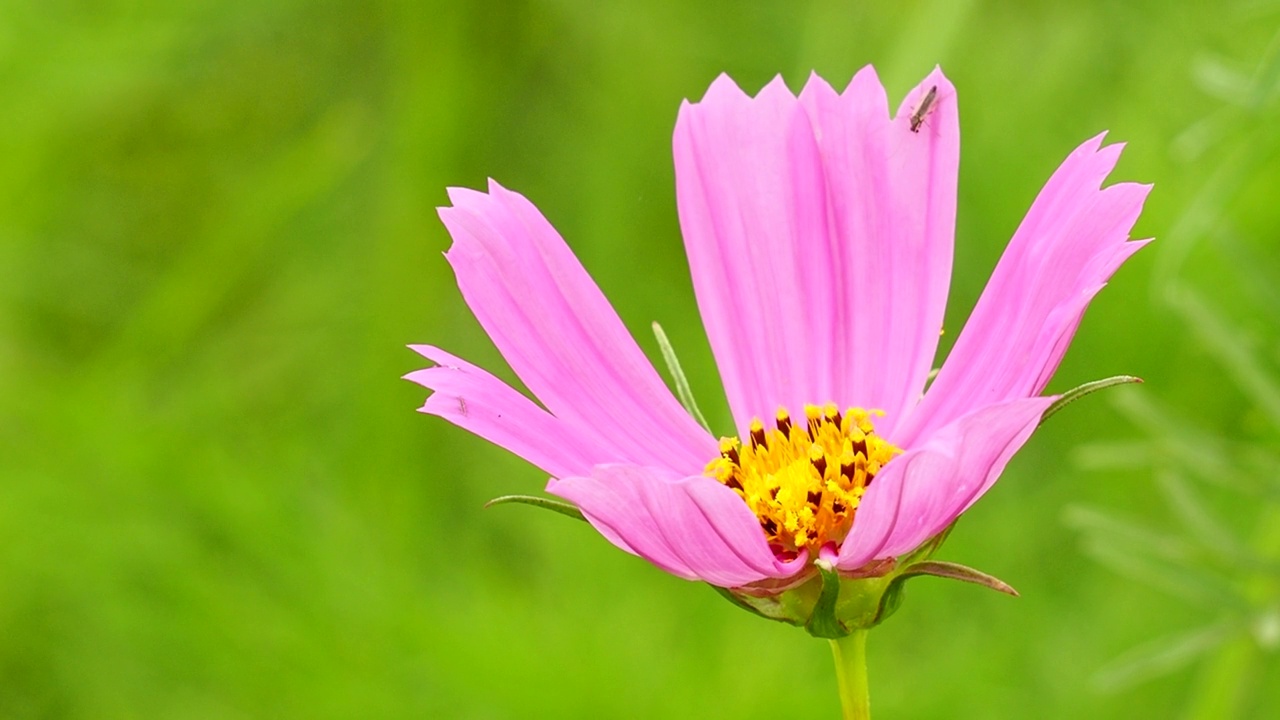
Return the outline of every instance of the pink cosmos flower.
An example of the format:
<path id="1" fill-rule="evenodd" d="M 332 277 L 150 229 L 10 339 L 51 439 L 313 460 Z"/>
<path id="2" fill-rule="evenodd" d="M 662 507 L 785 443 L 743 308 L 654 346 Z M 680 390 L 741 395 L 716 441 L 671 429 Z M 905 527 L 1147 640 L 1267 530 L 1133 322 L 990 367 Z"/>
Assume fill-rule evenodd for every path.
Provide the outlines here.
<path id="1" fill-rule="evenodd" d="M 683 409 L 561 237 L 529 201 L 491 181 L 487 192 L 453 188 L 439 214 L 455 242 L 446 254 L 468 306 L 540 406 L 485 371 L 432 346 L 413 347 L 436 365 L 405 376 L 434 392 L 422 408 L 517 454 L 552 476 L 546 491 L 572 502 L 607 540 L 675 575 L 727 588 L 791 586 L 809 574 L 818 555 L 848 574 L 908 553 L 942 531 L 989 489 L 1055 398 L 1039 397 L 1063 356 L 1088 303 L 1120 265 L 1146 242 L 1127 241 L 1150 186 L 1127 183 L 1100 188 L 1122 149 L 1094 137 L 1073 152 L 1049 180 L 1011 241 L 942 369 L 925 392 L 942 324 L 952 262 L 959 149 L 957 102 L 953 85 L 935 69 L 892 115 L 876 72 L 867 66 L 839 93 L 814 74 L 797 98 L 778 77 L 752 99 L 722 75 L 700 102 L 682 105 L 674 134 L 678 209 L 697 301 L 737 428 L 737 438 L 717 439 Z"/>

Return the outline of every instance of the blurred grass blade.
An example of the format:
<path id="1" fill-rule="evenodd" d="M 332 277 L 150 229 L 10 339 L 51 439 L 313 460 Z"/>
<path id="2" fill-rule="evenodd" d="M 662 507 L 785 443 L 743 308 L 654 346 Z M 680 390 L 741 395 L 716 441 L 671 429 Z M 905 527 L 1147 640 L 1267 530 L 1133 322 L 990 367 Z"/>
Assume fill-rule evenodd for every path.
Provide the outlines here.
<path id="1" fill-rule="evenodd" d="M 1231 563 L 1257 568 L 1261 560 L 1250 550 L 1239 542 L 1227 527 L 1206 511 L 1204 501 L 1181 475 L 1170 470 L 1158 470 L 1155 476 L 1171 508 L 1182 524 L 1200 543 Z"/>
<path id="2" fill-rule="evenodd" d="M 1264 56 L 1257 68 L 1254 75 L 1249 100 L 1249 106 L 1256 110 L 1263 108 L 1280 93 L 1280 31 L 1277 31 L 1272 37 Z"/>
<path id="3" fill-rule="evenodd" d="M 507 495 L 495 498 L 487 502 L 484 507 L 487 508 L 499 505 L 515 503 L 528 505 L 548 510 L 573 518 L 585 521 L 585 517 L 577 507 L 567 502 L 550 498 L 524 495 Z"/>
<path id="4" fill-rule="evenodd" d="M 1182 162 L 1187 163 L 1197 160 L 1215 145 L 1230 135 L 1238 127 L 1240 111 L 1236 108 L 1228 107 L 1221 109 L 1189 126 L 1176 135 L 1171 142 L 1171 152 L 1175 158 Z"/>
<path id="5" fill-rule="evenodd" d="M 710 432 L 710 427 L 697 405 L 690 386 L 671 344 L 660 324 L 656 321 L 652 323 L 652 328 L 664 359 L 672 376 L 678 398 L 687 412 L 698 421 L 700 425 Z"/>
<path id="6" fill-rule="evenodd" d="M 1154 455 L 1151 441 L 1102 441 L 1085 443 L 1077 447 L 1072 454 L 1074 464 L 1084 470 L 1146 469 L 1152 465 Z"/>
<path id="7" fill-rule="evenodd" d="M 1269 271 L 1270 258 L 1245 241 L 1229 226 L 1216 228 L 1212 241 L 1215 248 L 1235 270 L 1241 286 L 1253 299 L 1257 304 L 1255 309 L 1259 315 L 1272 317 L 1280 316 L 1280 285 Z"/>
<path id="8" fill-rule="evenodd" d="M 1280 473 L 1275 472 L 1280 466 L 1280 456 L 1266 449 L 1256 445 L 1247 445 L 1239 449 L 1238 455 L 1249 476 L 1258 478 L 1263 482 L 1262 489 L 1272 503 L 1280 503 Z"/>
<path id="9" fill-rule="evenodd" d="M 1134 552 L 1126 552 L 1109 542 L 1100 542 L 1098 538 L 1088 538 L 1084 544 L 1083 550 L 1095 560 L 1118 574 L 1153 588 L 1214 610 L 1221 610 L 1227 607 L 1246 611 L 1248 604 L 1228 582 L 1200 568 L 1176 561 L 1172 563 L 1154 557 L 1144 556 Z"/>
<path id="10" fill-rule="evenodd" d="M 1231 67 L 1223 58 L 1216 56 L 1203 56 L 1193 60 L 1191 75 L 1194 83 L 1204 93 L 1225 104 L 1237 105 L 1251 102 L 1250 92 L 1254 87 L 1253 79 Z"/>
<path id="11" fill-rule="evenodd" d="M 1122 548 L 1146 554 L 1176 563 L 1191 563 L 1196 554 L 1194 549 L 1178 537 L 1157 532 L 1093 508 L 1077 505 L 1067 507 L 1063 517 L 1064 524 L 1086 535 L 1088 540 L 1102 543 L 1114 548 Z"/>
<path id="12" fill-rule="evenodd" d="M 1102 668 L 1094 676 L 1092 682 L 1100 692 L 1113 693 L 1151 679 L 1177 671 L 1189 664 L 1205 653 L 1216 648 L 1229 638 L 1233 628 L 1228 624 L 1218 624 L 1150 642 L 1131 650 Z"/>
<path id="13" fill-rule="evenodd" d="M 1175 294 L 1180 286 L 1178 278 L 1184 264 L 1197 244 L 1221 223 L 1225 205 L 1248 179 L 1254 177 L 1264 161 L 1259 159 L 1260 154 L 1244 144 L 1228 150 L 1224 149 L 1216 154 L 1221 160 L 1169 230 L 1161 239 L 1163 254 L 1156 258 L 1152 284 L 1154 300 L 1167 300 L 1169 295 Z"/>
<path id="14" fill-rule="evenodd" d="M 1183 316 L 1195 332 L 1200 336 L 1202 347 L 1215 356 L 1243 391 L 1258 407 L 1264 411 L 1275 428 L 1280 430 L 1280 390 L 1244 341 L 1238 328 L 1234 328 L 1213 308 L 1191 289 L 1185 288 L 1171 294 L 1170 302 Z"/>
<path id="15" fill-rule="evenodd" d="M 1169 462 L 1193 472 L 1196 476 L 1210 484 L 1249 494 L 1257 494 L 1259 486 L 1257 480 L 1251 475 L 1240 471 L 1231 459 L 1239 453 L 1233 448 L 1227 448 L 1222 440 L 1202 430 L 1197 430 L 1194 444 L 1187 441 L 1188 428 L 1198 427 L 1194 423 L 1164 408 L 1149 395 L 1141 393 L 1119 392 L 1112 395 L 1113 406 L 1135 424 L 1147 431 L 1155 440 L 1153 463 Z"/>

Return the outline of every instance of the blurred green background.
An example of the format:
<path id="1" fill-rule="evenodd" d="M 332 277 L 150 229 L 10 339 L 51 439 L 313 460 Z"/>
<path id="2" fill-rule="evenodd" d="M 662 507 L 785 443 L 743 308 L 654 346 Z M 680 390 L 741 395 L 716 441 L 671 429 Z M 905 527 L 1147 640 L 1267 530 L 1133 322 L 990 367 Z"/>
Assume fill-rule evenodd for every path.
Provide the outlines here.
<path id="1" fill-rule="evenodd" d="M 813 68 L 841 87 L 862 64 L 875 63 L 894 104 L 938 62 L 958 87 L 963 141 L 957 259 L 947 329 L 960 329 L 1000 252 L 1043 182 L 1073 147 L 1101 131 L 1130 145 L 1112 179 L 1156 183 L 1135 235 L 1160 239 L 1128 264 L 1094 304 L 1051 390 L 1122 372 L 1146 377 L 1145 387 L 1079 403 L 1047 424 L 955 531 L 941 556 L 995 573 L 1023 592 L 1018 600 L 939 580 L 914 580 L 902 611 L 870 636 L 872 699 L 879 717 L 1280 717 L 1280 547 L 1276 476 L 1280 287 L 1275 6 L 1257 3 L 769 2 L 184 2 L 0 3 L 0 718 L 523 718 L 837 717 L 829 648 L 791 627 L 766 623 L 614 549 L 584 525 L 522 507 L 481 508 L 491 496 L 542 490 L 541 472 L 439 420 L 415 414 L 424 392 L 397 378 L 422 364 L 404 345 L 430 341 L 511 377 L 460 299 L 441 253 L 450 241 L 434 214 L 449 184 L 479 187 L 489 175 L 532 199 L 560 230 L 654 359 L 649 321 L 664 323 L 715 426 L 730 427 L 684 266 L 674 202 L 670 139 L 677 108 L 725 70 L 752 93 L 780 71 L 795 90 Z"/>

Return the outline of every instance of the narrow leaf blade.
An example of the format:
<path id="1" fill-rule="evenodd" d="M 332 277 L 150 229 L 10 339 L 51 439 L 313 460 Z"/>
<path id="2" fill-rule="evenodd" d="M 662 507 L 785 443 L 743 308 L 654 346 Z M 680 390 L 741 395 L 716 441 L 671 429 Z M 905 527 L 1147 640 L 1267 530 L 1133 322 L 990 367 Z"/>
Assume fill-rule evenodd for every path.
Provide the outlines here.
<path id="1" fill-rule="evenodd" d="M 1041 418 L 1042 424 L 1067 405 L 1085 396 L 1101 390 L 1118 385 L 1144 382 L 1140 377 L 1125 375 L 1120 375 L 1083 384 L 1064 393 L 1046 409 Z"/>
<path id="2" fill-rule="evenodd" d="M 579 520 L 585 521 L 585 517 L 577 507 L 567 502 L 550 498 L 524 495 L 505 495 L 493 499 L 487 502 L 484 507 L 487 508 L 499 505 L 515 503 L 528 505 L 552 511 Z"/>
<path id="3" fill-rule="evenodd" d="M 710 430 L 708 423 L 698 407 L 694 398 L 691 387 L 685 375 L 673 348 L 667 336 L 659 323 L 653 321 L 652 329 L 661 351 L 662 355 L 674 382 L 677 396 L 685 410 L 701 424 L 704 429 Z"/>

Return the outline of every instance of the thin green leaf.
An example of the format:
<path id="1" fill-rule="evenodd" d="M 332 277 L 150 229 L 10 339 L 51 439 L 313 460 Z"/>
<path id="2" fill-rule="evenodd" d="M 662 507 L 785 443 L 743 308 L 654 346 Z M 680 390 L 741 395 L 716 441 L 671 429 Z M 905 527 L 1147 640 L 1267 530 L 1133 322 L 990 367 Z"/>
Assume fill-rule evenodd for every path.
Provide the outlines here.
<path id="1" fill-rule="evenodd" d="M 1042 424 L 1064 407 L 1080 398 L 1106 388 L 1124 384 L 1137 383 L 1143 383 L 1142 379 L 1135 376 L 1120 375 L 1083 384 L 1064 393 L 1046 409 L 1041 418 Z"/>
<path id="2" fill-rule="evenodd" d="M 1016 597 L 1020 595 L 1013 587 L 993 576 L 961 564 L 943 561 L 924 561 L 910 566 L 902 571 L 902 577 L 924 575 L 946 578 L 979 585 L 1003 593 Z"/>
<path id="3" fill-rule="evenodd" d="M 573 518 L 585 521 L 585 517 L 577 507 L 567 502 L 555 499 L 543 497 L 522 495 L 508 495 L 495 498 L 487 502 L 484 507 L 488 508 L 493 506 L 514 503 L 528 505 L 548 510 Z"/>
<path id="4" fill-rule="evenodd" d="M 701 424 L 704 428 L 710 431 L 709 425 L 697 405 L 690 386 L 672 346 L 660 324 L 655 321 L 651 325 L 665 362 L 672 377 L 678 398 L 685 410 Z"/>

